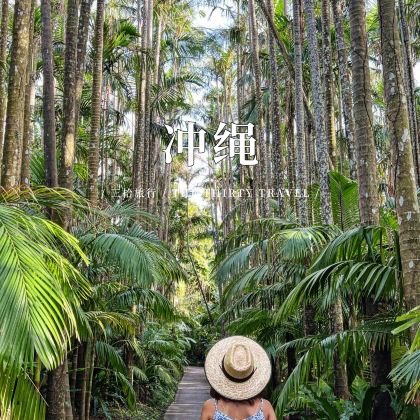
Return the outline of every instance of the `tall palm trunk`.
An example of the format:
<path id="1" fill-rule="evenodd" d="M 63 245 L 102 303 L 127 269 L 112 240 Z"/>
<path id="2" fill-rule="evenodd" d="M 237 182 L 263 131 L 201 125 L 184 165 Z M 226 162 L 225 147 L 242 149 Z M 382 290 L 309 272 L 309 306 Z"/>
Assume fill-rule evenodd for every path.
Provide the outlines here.
<path id="1" fill-rule="evenodd" d="M 93 340 L 89 362 L 88 377 L 87 389 L 86 394 L 86 404 L 85 419 L 88 420 L 90 419 L 91 404 L 91 400 L 93 381 L 95 362 L 95 341 Z"/>
<path id="2" fill-rule="evenodd" d="M 144 155 L 143 159 L 144 163 L 144 183 L 143 188 L 145 189 L 149 188 L 151 180 L 151 174 L 152 170 L 151 165 L 151 158 L 154 149 L 152 143 L 150 131 L 151 131 L 151 99 L 150 101 L 151 86 L 154 75 L 152 67 L 150 63 L 151 59 L 153 44 L 153 0 L 147 0 L 146 38 L 146 69 L 145 86 L 144 119 L 144 129 L 143 133 L 144 139 Z M 149 198 L 145 198 L 146 201 L 143 205 L 145 209 L 150 210 L 150 205 L 151 203 Z"/>
<path id="3" fill-rule="evenodd" d="M 332 68 L 331 41 L 330 36 L 330 0 L 322 0 L 323 57 L 324 57 L 323 65 L 325 101 L 326 131 L 332 164 L 335 169 L 337 167 L 336 144 L 334 107 L 334 78 Z M 348 383 L 346 364 L 341 362 L 338 347 L 334 351 L 333 359 L 334 367 L 334 392 L 336 396 L 342 399 L 349 399 L 350 395 Z M 344 331 L 343 321 L 342 300 L 339 298 L 333 302 L 330 311 L 330 329 L 332 334 L 338 334 Z M 352 122 L 348 121 L 352 119 L 350 107 L 350 118 L 346 113 L 347 121 L 347 126 L 348 142 L 352 141 L 353 136 L 350 129 Z M 341 80 L 348 82 L 347 69 L 346 62 L 340 72 L 345 72 Z M 352 161 L 350 168 L 356 164 L 351 156 L 348 160 Z M 353 149 L 351 145 L 349 148 L 349 155 L 353 154 Z M 338 54 L 342 55 L 345 54 L 345 49 Z M 349 96 L 350 92 L 345 91 Z M 349 88 L 348 83 L 346 88 Z"/>
<path id="4" fill-rule="evenodd" d="M 325 105 L 325 125 L 327 141 L 329 149 L 329 155 L 334 169 L 337 165 L 336 136 L 335 131 L 334 99 L 333 90 L 334 81 L 332 67 L 332 57 L 330 31 L 330 0 L 322 0 L 321 6 L 322 26 L 323 71 L 323 81 Z"/>
<path id="5" fill-rule="evenodd" d="M 34 20 L 36 1 L 32 0 L 31 7 L 29 34 L 29 44 L 27 60 L 26 79 L 26 85 L 24 111 L 23 134 L 21 164 L 21 184 L 25 185 L 29 185 L 30 171 L 30 154 L 34 135 L 33 118 L 35 103 L 35 90 L 36 66 L 38 43 L 34 36 Z"/>
<path id="6" fill-rule="evenodd" d="M 361 223 L 365 225 L 377 225 L 379 221 L 379 200 L 377 186 L 375 148 L 372 128 L 373 122 L 371 89 L 368 57 L 365 4 L 364 0 L 350 0 L 349 5 L 353 90 L 354 115 L 355 127 L 355 139 L 357 154 L 359 190 L 359 204 Z M 376 346 L 370 350 L 370 360 L 371 382 L 373 386 L 379 386 L 389 381 L 388 376 L 391 366 L 391 358 L 389 346 L 380 347 Z M 391 400 L 388 392 L 379 391 L 375 397 L 372 417 L 379 420 L 396 418 L 391 406 Z M 375 316 L 379 309 L 379 305 L 373 301 L 372 296 L 367 299 L 366 311 L 368 316 Z"/>
<path id="7" fill-rule="evenodd" d="M 321 206 L 322 220 L 324 224 L 333 224 L 332 214 L 331 201 L 329 187 L 329 159 L 327 138 L 326 138 L 324 121 L 325 111 L 325 104 L 323 96 L 322 83 L 320 75 L 316 25 L 314 11 L 314 4 L 313 0 L 304 0 L 304 6 L 306 18 L 308 39 L 310 56 L 311 78 L 311 82 L 314 105 L 314 113 L 315 133 L 317 148 L 317 155 L 319 167 L 319 178 L 321 201 Z"/>
<path id="8" fill-rule="evenodd" d="M 404 72 L 406 87 L 406 93 L 408 100 L 408 110 L 409 114 L 410 130 L 412 145 L 417 185 L 418 189 L 420 186 L 420 159 L 419 128 L 419 124 L 417 115 L 416 96 L 415 90 L 416 86 L 413 70 L 413 63 L 412 50 L 410 42 L 410 34 L 406 19 L 403 0 L 398 0 L 398 4 L 401 30 L 403 43 L 403 49 L 402 47 L 403 56 Z"/>
<path id="9" fill-rule="evenodd" d="M 378 224 L 379 220 L 376 168 L 375 147 L 372 127 L 373 123 L 372 102 L 367 44 L 366 21 L 365 5 L 363 0 L 350 0 L 349 4 L 350 20 L 351 46 L 353 92 L 353 100 L 354 106 L 353 110 L 355 125 L 355 142 L 357 151 L 356 155 L 358 167 L 357 167 L 359 186 L 359 199 L 360 215 L 362 223 L 367 225 L 372 224 Z"/>
<path id="10" fill-rule="evenodd" d="M 271 100 L 270 115 L 272 139 L 273 161 L 274 176 L 273 177 L 273 186 L 275 190 L 282 190 L 284 186 L 283 184 L 284 172 L 283 174 L 282 153 L 281 123 L 279 85 L 280 87 L 279 72 L 277 62 L 277 53 L 274 36 L 269 29 L 269 36 L 270 68 L 270 98 Z M 283 194 L 278 194 L 279 216 L 284 218 L 285 214 L 285 208 Z M 268 0 L 267 4 L 270 15 L 274 18 L 274 5 L 273 0 Z M 267 137 L 267 145 L 268 143 L 268 135 Z"/>
<path id="11" fill-rule="evenodd" d="M 237 41 L 236 50 L 236 59 L 237 69 L 236 80 L 237 90 L 236 94 L 237 108 L 237 118 L 238 124 L 241 120 L 242 98 L 244 94 L 243 79 L 242 81 L 243 73 L 243 68 L 242 58 L 243 54 L 242 49 L 242 42 L 238 42 Z M 246 220 L 247 213 L 246 208 L 246 197 L 240 197 L 240 220 L 243 224 Z M 239 172 L 239 189 L 246 189 L 245 182 L 245 167 L 242 165 L 240 165 Z M 237 0 L 237 27 L 240 34 L 242 35 L 241 15 L 241 0 Z M 217 216 L 214 219 L 214 226 L 217 227 Z M 215 206 L 215 213 L 217 213 L 217 200 Z M 217 237 L 217 232 L 215 232 L 215 233 Z M 242 41 L 242 39 L 238 40 Z"/>
<path id="12" fill-rule="evenodd" d="M 317 156 L 319 164 L 319 172 L 322 222 L 329 225 L 333 223 L 333 219 L 329 186 L 329 169 L 328 156 L 335 162 L 335 128 L 333 110 L 331 55 L 329 11 L 329 1 L 323 0 L 322 6 L 323 29 L 324 77 L 324 90 L 321 89 L 321 78 L 319 72 L 319 62 L 314 11 L 314 5 L 312 0 L 304 0 L 305 10 L 307 21 L 307 29 L 310 52 L 311 78 L 315 115 L 315 133 L 317 140 Z M 337 348 L 334 355 L 335 394 L 341 398 L 349 398 L 346 369 L 340 360 Z M 343 329 L 341 300 L 337 299 L 333 304 L 330 312 L 332 333 L 341 333 Z M 326 116 L 327 134 L 325 134 L 323 116 Z M 323 91 L 328 97 L 324 102 Z"/>
<path id="13" fill-rule="evenodd" d="M 78 0 L 68 0 L 67 6 L 66 35 L 64 72 L 63 113 L 63 120 L 61 149 L 59 179 L 60 186 L 71 190 L 73 187 L 73 167 L 75 156 L 75 135 L 76 87 L 77 40 L 78 28 Z M 70 222 L 66 219 L 65 225 Z"/>
<path id="14" fill-rule="evenodd" d="M 145 0 L 142 10 L 141 42 L 140 49 L 141 49 L 140 58 L 139 80 L 137 84 L 137 102 L 136 125 L 134 144 L 133 157 L 132 184 L 134 194 L 143 187 L 144 179 L 146 179 L 143 166 L 145 165 L 144 157 L 145 141 L 144 135 L 145 129 L 145 119 L 146 103 L 147 99 L 146 94 L 147 64 L 147 57 L 146 53 L 147 43 L 147 37 L 148 19 L 150 15 L 148 11 L 148 0 Z M 141 8 L 140 2 L 138 2 L 138 9 Z"/>
<path id="15" fill-rule="evenodd" d="M 303 86 L 302 63 L 302 45 L 301 22 L 302 18 L 301 13 L 301 0 L 293 0 L 293 22 L 294 44 L 295 89 L 295 114 L 296 132 L 297 154 L 297 188 L 302 191 L 307 188 L 306 157 L 305 138 L 304 133 L 305 129 L 304 124 Z M 307 202 L 304 194 L 301 194 L 298 200 L 299 221 L 304 226 L 308 225 Z"/>
<path id="16" fill-rule="evenodd" d="M 4 129 L 5 125 L 6 105 L 7 92 L 5 83 L 6 79 L 6 68 L 8 32 L 9 6 L 8 0 L 2 0 L 1 16 L 0 37 L 0 166 L 2 162 L 3 152 Z M 1 179 L 1 168 L 0 170 L 0 181 Z"/>
<path id="17" fill-rule="evenodd" d="M 90 359 L 92 351 L 92 341 L 89 339 L 85 346 L 81 347 L 84 351 L 84 355 L 82 363 L 84 363 L 79 365 L 83 368 L 79 379 L 80 389 L 80 393 L 76 397 L 77 404 L 78 420 L 85 420 L 86 414 L 87 390 L 88 389 L 89 373 Z"/>
<path id="18" fill-rule="evenodd" d="M 89 149 L 88 170 L 88 197 L 92 206 L 96 206 L 98 198 L 98 184 L 99 150 L 100 124 L 101 116 L 102 85 L 103 73 L 103 51 L 104 13 L 104 0 L 97 0 L 97 10 L 95 28 L 95 36 L 94 43 L 95 53 L 93 67 L 92 100 L 91 113 L 91 125 Z"/>
<path id="19" fill-rule="evenodd" d="M 6 188 L 10 188 L 16 186 L 20 180 L 21 157 L 23 137 L 23 127 L 27 61 L 30 33 L 31 0 L 16 0 L 14 9 L 13 30 L 13 36 L 10 57 L 10 64 L 8 88 L 8 97 L 3 155 L 1 183 Z"/>
<path id="20" fill-rule="evenodd" d="M 357 178 L 357 169 L 355 152 L 354 133 L 353 105 L 352 100 L 349 74 L 348 70 L 347 59 L 348 55 L 344 36 L 344 32 L 342 16 L 343 12 L 343 0 L 332 0 L 333 17 L 336 34 L 336 44 L 338 59 L 338 70 L 341 88 L 341 100 L 343 112 L 344 125 L 347 142 L 349 163 L 350 178 L 354 180 Z"/>
<path id="21" fill-rule="evenodd" d="M 78 6 L 78 0 L 68 0 L 67 5 L 67 12 L 65 40 L 64 81 L 63 104 L 63 117 L 61 150 L 59 174 L 59 186 L 69 189 L 73 189 L 73 168 L 75 156 L 75 117 L 76 95 L 76 76 L 77 42 Z M 52 413 L 50 419 L 65 418 L 67 410 L 65 412 L 65 404 L 71 404 L 68 387 L 66 387 L 67 380 L 65 376 L 67 375 L 67 354 L 65 354 L 63 364 L 49 374 L 49 385 L 51 391 L 47 398 L 48 410 Z M 63 228 L 69 230 L 71 219 L 71 210 L 66 210 L 58 221 Z M 57 417 L 57 413 L 61 413 L 61 417 Z"/>
<path id="22" fill-rule="evenodd" d="M 392 155 L 395 168 L 395 187 L 396 209 L 398 218 L 400 251 L 404 283 L 404 293 L 407 306 L 410 310 L 420 304 L 420 213 L 416 190 L 416 184 L 413 157 L 410 136 L 409 114 L 405 92 L 402 68 L 402 57 L 395 5 L 395 0 L 382 0 L 379 4 L 379 14 L 381 26 L 381 37 L 383 72 L 387 125 L 390 135 L 390 139 L 392 146 Z"/>
<path id="23" fill-rule="evenodd" d="M 286 82 L 286 114 L 285 119 L 287 151 L 287 186 L 290 191 L 293 191 L 296 187 L 297 183 L 296 178 L 296 172 L 297 162 L 295 149 L 294 118 L 295 112 L 293 99 L 295 94 L 292 82 Z M 295 211 L 295 199 L 294 194 L 290 194 L 288 200 L 290 208 Z"/>
<path id="24" fill-rule="evenodd" d="M 288 71 L 291 78 L 294 79 L 294 66 L 292 61 L 290 58 L 288 50 L 286 46 L 282 40 L 278 31 L 275 25 L 274 20 L 270 14 L 264 0 L 257 0 L 260 7 L 268 24 L 270 30 L 279 48 L 279 50 L 285 62 Z M 306 95 L 304 93 L 303 98 L 305 110 L 308 120 L 312 122 L 313 118 Z"/>
<path id="25" fill-rule="evenodd" d="M 160 136 L 155 137 L 151 136 L 152 149 L 151 158 L 151 172 L 150 185 L 158 185 L 158 190 L 156 193 L 157 197 L 152 197 L 151 204 L 151 212 L 154 214 L 159 214 L 158 209 L 158 197 L 161 193 L 160 188 L 161 184 L 160 182 L 162 173 L 161 166 L 161 155 L 160 151 L 161 145 L 161 140 Z M 157 18 L 157 24 L 155 32 L 154 51 L 155 49 L 154 62 L 153 85 L 158 86 L 159 85 L 161 66 L 160 67 L 161 55 L 161 45 L 162 33 L 165 26 L 161 12 Z M 159 124 L 162 123 L 161 116 L 151 110 L 152 120 Z"/>
<path id="26" fill-rule="evenodd" d="M 268 187 L 267 183 L 266 154 L 266 150 L 264 141 L 263 126 L 263 111 L 262 102 L 261 79 L 261 75 L 259 53 L 259 43 L 256 17 L 255 0 L 249 0 L 248 4 L 249 18 L 249 26 L 252 61 L 252 66 L 254 78 L 254 89 L 256 108 L 256 118 L 255 137 L 257 144 L 257 148 L 259 152 L 259 161 L 256 170 L 256 176 L 254 180 L 254 193 L 258 195 L 260 187 L 266 193 Z M 263 196 L 260 201 L 260 207 L 261 215 L 265 218 L 268 214 L 268 200 Z"/>
<path id="27" fill-rule="evenodd" d="M 87 45 L 89 37 L 89 22 L 91 7 L 94 0 L 81 0 L 79 21 L 78 22 L 77 54 L 76 71 L 76 82 L 75 127 L 75 132 L 77 133 L 80 115 L 80 105 L 83 88 L 84 74 L 85 73 L 86 61 Z"/>
<path id="28" fill-rule="evenodd" d="M 52 420 L 65 419 L 65 413 L 64 409 L 65 405 L 65 398 L 66 394 L 65 389 L 65 379 L 67 368 L 67 363 L 63 362 L 61 365 L 48 374 L 47 393 L 46 400 L 47 398 L 47 407 L 46 420 Z"/>
<path id="29" fill-rule="evenodd" d="M 41 5 L 42 32 L 41 35 L 41 46 L 43 65 L 43 119 L 44 123 L 43 132 L 44 154 L 46 177 L 47 186 L 54 187 L 58 185 L 57 171 L 56 148 L 56 134 L 54 86 L 53 61 L 52 48 L 53 48 L 52 33 L 51 8 L 51 0 L 42 0 Z"/>

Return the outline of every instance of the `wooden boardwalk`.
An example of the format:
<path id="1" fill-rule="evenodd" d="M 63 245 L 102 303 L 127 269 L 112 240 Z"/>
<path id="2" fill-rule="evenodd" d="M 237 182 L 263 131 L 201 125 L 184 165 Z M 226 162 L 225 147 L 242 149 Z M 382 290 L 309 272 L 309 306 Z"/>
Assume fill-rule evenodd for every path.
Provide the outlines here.
<path id="1" fill-rule="evenodd" d="M 210 398 L 209 391 L 209 386 L 205 377 L 204 368 L 200 367 L 188 367 L 179 385 L 174 403 L 169 407 L 165 415 L 164 420 L 199 420 L 203 402 Z"/>

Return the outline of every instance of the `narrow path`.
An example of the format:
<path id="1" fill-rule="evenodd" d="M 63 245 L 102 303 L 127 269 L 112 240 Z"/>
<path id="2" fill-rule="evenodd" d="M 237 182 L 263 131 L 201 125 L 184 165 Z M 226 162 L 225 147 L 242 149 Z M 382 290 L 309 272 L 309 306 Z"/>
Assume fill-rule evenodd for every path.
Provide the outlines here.
<path id="1" fill-rule="evenodd" d="M 188 367 L 179 385 L 174 403 L 169 407 L 165 415 L 164 420 L 198 420 L 200 417 L 202 405 L 204 401 L 210 398 L 209 393 L 209 386 L 206 380 L 204 370 L 202 367 Z"/>

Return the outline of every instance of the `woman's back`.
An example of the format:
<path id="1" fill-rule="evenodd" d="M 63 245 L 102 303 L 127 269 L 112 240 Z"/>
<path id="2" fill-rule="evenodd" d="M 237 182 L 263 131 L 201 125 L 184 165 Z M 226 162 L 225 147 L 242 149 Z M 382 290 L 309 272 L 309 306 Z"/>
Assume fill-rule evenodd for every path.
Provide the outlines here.
<path id="1" fill-rule="evenodd" d="M 263 409 L 263 399 L 255 399 L 252 403 L 246 402 L 231 401 L 221 400 L 214 400 L 215 408 L 214 420 L 265 420 Z"/>
<path id="2" fill-rule="evenodd" d="M 276 418 L 272 416 L 273 412 L 271 405 L 268 401 L 261 399 L 255 399 L 251 401 L 234 401 L 222 399 L 217 400 L 213 399 L 208 401 L 204 404 L 202 419 L 221 420 L 270 420 Z"/>

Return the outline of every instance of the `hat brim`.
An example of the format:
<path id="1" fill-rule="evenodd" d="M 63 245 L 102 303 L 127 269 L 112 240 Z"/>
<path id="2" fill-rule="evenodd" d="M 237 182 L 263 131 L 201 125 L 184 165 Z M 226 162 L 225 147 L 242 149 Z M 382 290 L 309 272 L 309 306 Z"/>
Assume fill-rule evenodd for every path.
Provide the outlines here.
<path id="1" fill-rule="evenodd" d="M 235 400 L 246 400 L 254 397 L 261 393 L 269 381 L 271 376 L 271 364 L 268 356 L 264 349 L 256 342 L 246 337 L 240 336 L 232 336 L 219 341 L 210 350 L 206 358 L 205 365 L 205 373 L 208 381 L 213 389 L 222 396 L 228 399 Z M 252 376 L 244 382 L 235 382 L 226 377 L 222 370 L 222 366 L 223 358 L 230 346 L 233 344 L 246 344 L 250 349 L 254 359 L 255 370 Z"/>

